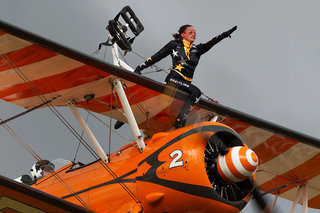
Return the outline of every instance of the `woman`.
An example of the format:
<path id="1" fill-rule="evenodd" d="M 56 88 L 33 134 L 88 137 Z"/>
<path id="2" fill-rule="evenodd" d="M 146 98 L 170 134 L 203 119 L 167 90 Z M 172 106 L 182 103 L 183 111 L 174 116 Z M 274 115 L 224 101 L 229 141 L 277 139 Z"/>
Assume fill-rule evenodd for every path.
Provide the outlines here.
<path id="1" fill-rule="evenodd" d="M 196 31 L 192 25 L 182 25 L 176 34 L 173 34 L 174 39 L 167 44 L 159 51 L 135 69 L 135 73 L 141 74 L 141 70 L 142 70 L 150 66 L 159 61 L 170 54 L 172 58 L 172 68 L 170 72 L 165 81 L 166 81 L 168 85 L 180 89 L 189 93 L 190 95 L 184 104 L 173 127 L 177 128 L 184 127 L 189 112 L 192 108 L 198 101 L 201 95 L 201 91 L 195 86 L 191 84 L 195 69 L 199 61 L 201 55 L 205 53 L 210 49 L 216 44 L 225 38 L 230 36 L 237 28 L 236 26 L 229 30 L 211 39 L 211 40 L 204 44 L 201 43 L 197 45 L 192 44 L 196 38 Z"/>

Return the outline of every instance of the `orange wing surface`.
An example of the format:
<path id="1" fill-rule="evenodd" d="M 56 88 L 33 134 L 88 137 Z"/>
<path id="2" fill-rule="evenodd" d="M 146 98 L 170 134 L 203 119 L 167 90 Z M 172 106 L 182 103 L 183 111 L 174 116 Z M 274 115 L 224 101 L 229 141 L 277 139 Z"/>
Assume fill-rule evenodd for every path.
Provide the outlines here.
<path id="1" fill-rule="evenodd" d="M 43 192 L 35 189 L 2 176 L 0 176 L 0 211 L 3 212 L 59 212 L 63 213 L 74 212 L 90 212 L 88 210 L 71 203 L 62 199 Z"/>
<path id="2" fill-rule="evenodd" d="M 54 106 L 66 106 L 70 100 L 76 101 L 78 107 L 82 108 L 108 116 L 112 108 L 112 118 L 125 122 L 126 120 L 122 113 L 117 110 L 122 108 L 117 96 L 113 94 L 110 79 L 119 77 L 124 84 L 126 93 L 140 128 L 150 137 L 159 132 L 164 132 L 172 128 L 172 125 L 187 94 L 150 79 L 128 71 L 43 38 L 3 22 L 0 22 L 0 49 L 1 53 L 0 64 L 0 98 L 6 101 L 28 109 L 41 104 L 45 101 L 55 98 L 50 104 Z M 248 145 L 258 156 L 260 160 L 257 172 L 257 183 L 263 191 L 275 194 L 279 193 L 281 197 L 293 200 L 299 185 L 307 183 L 308 191 L 309 207 L 320 209 L 320 170 L 318 166 L 320 162 L 320 140 L 282 127 L 213 102 L 202 99 L 190 114 L 187 124 L 209 120 L 216 115 L 220 116 L 218 121 L 231 127 L 241 135 Z M 89 95 L 94 95 L 94 99 L 86 100 Z"/>

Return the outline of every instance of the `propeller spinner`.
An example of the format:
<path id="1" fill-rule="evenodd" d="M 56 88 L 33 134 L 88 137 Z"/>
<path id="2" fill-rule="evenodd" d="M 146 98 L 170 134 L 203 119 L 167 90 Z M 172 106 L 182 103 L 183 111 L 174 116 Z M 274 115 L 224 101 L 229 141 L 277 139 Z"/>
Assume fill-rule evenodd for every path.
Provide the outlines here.
<path id="1" fill-rule="evenodd" d="M 258 158 L 256 154 L 250 149 L 244 146 L 237 146 L 233 147 L 230 147 L 226 155 L 218 154 L 217 165 L 218 172 L 222 179 L 228 183 L 235 183 L 240 182 L 252 176 L 255 172 L 258 166 Z"/>

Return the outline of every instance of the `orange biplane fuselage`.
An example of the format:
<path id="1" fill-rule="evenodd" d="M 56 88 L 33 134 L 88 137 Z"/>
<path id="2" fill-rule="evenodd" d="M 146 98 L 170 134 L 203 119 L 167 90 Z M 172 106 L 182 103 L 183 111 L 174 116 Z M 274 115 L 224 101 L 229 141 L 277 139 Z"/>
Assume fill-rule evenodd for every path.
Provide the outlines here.
<path id="1" fill-rule="evenodd" d="M 149 212 L 188 212 L 192 211 L 203 212 L 238 212 L 248 203 L 249 195 L 245 191 L 241 199 L 227 200 L 220 196 L 222 191 L 217 192 L 208 177 L 208 166 L 205 160 L 206 147 L 210 138 L 215 134 L 226 133 L 234 135 L 239 144 L 238 135 L 231 129 L 223 124 L 208 122 L 193 125 L 166 133 L 155 134 L 150 140 L 146 141 L 146 148 L 141 154 L 134 143 L 124 147 L 119 151 L 111 154 L 110 163 L 106 164 L 99 161 L 75 168 L 70 164 L 41 179 L 36 183 L 32 187 L 82 206 L 84 202 L 86 207 L 96 212 Z M 116 179 L 108 172 L 109 168 L 117 175 Z M 65 184 L 73 190 L 68 190 L 58 179 L 62 179 Z M 124 189 L 123 183 L 130 191 Z"/>

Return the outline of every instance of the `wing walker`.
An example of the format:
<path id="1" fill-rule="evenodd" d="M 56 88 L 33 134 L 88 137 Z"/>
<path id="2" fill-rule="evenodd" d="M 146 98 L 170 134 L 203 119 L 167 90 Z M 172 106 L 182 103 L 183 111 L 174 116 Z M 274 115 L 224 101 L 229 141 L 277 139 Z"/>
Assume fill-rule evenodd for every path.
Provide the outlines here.
<path id="1" fill-rule="evenodd" d="M 34 154 L 38 162 L 31 168 L 31 176 L 25 174 L 14 181 L 0 175 L 1 210 L 5 212 L 240 212 L 252 198 L 258 204 L 259 208 L 266 212 L 274 212 L 274 203 L 279 195 L 293 201 L 292 213 L 302 193 L 302 201 L 305 213 L 308 207 L 319 208 L 320 192 L 316 187 L 316 179 L 320 177 L 320 172 L 313 166 L 320 163 L 319 140 L 237 111 L 209 100 L 201 99 L 190 113 L 186 127 L 174 129 L 173 124 L 180 108 L 188 94 L 178 90 L 172 98 L 166 94 L 173 89 L 167 85 L 139 75 L 125 62 L 119 57 L 119 47 L 125 52 L 132 51 L 131 45 L 144 28 L 142 24 L 130 7 L 126 6 L 108 24 L 107 29 L 110 33 L 107 41 L 100 44 L 99 49 L 106 45 L 112 47 L 113 65 L 76 51 L 1 21 L 0 25 L 1 75 L 0 79 L 1 99 L 27 109 L 25 112 L 1 122 L 2 126 L 7 127 L 9 121 L 40 107 L 47 107 L 54 111 L 57 106 L 68 106 L 91 143 L 91 147 L 82 139 L 82 143 L 97 160 L 88 164 L 71 162 L 60 168 L 56 168 L 53 162 L 45 160 Z M 107 116 L 128 124 L 135 140 L 114 153 L 106 154 L 77 108 L 79 108 Z M 300 161 L 291 161 L 294 152 L 301 149 L 308 150 L 309 155 L 302 157 Z M 264 193 L 275 194 L 275 200 L 273 205 L 264 198 Z M 112 102 L 119 100 L 117 106 Z M 302 167 L 311 168 L 303 171 Z M 312 188 L 312 193 L 306 190 Z"/>

